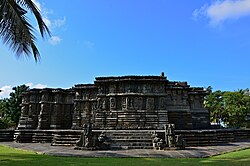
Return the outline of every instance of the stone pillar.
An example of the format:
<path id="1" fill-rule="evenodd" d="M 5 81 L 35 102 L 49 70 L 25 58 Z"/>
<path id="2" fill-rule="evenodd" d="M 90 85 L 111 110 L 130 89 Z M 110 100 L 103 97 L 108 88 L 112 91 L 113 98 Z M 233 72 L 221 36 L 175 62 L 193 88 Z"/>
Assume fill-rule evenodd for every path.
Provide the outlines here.
<path id="1" fill-rule="evenodd" d="M 28 120 L 29 106 L 29 94 L 27 93 L 23 93 L 22 96 L 21 112 L 21 114 L 18 125 L 18 129 L 24 129 L 29 128 L 28 124 Z"/>
<path id="2" fill-rule="evenodd" d="M 40 103 L 41 105 L 41 110 L 39 115 L 38 116 L 38 125 L 37 129 L 49 129 L 50 127 L 50 114 L 49 107 L 50 109 L 49 105 L 50 106 L 48 99 L 49 101 L 49 92 L 45 91 L 44 91 L 42 95 Z"/>
<path id="3" fill-rule="evenodd" d="M 38 115 L 40 111 L 40 108 L 38 107 L 39 105 L 37 101 L 37 99 L 39 96 L 39 91 L 31 91 L 30 98 L 29 106 L 29 110 L 28 123 L 31 129 L 36 129 L 38 124 Z"/>
<path id="4" fill-rule="evenodd" d="M 21 113 L 20 119 L 19 120 L 18 129 L 24 129 L 29 128 L 28 121 L 29 104 L 22 104 Z"/>
<path id="5" fill-rule="evenodd" d="M 34 103 L 30 103 L 29 106 L 29 114 L 28 118 L 27 122 L 28 120 L 27 124 L 28 128 L 35 129 L 37 126 L 38 122 L 38 118 L 36 104 Z"/>
<path id="6" fill-rule="evenodd" d="M 60 113 L 61 105 L 57 104 L 54 104 L 53 107 L 53 111 L 51 115 L 51 122 L 50 127 L 54 129 L 60 129 L 61 127 L 60 121 L 61 123 Z"/>
<path id="7" fill-rule="evenodd" d="M 72 121 L 72 129 L 82 129 L 81 124 L 81 115 L 80 102 L 77 100 L 75 100 L 74 103 L 74 107 Z"/>
<path id="8" fill-rule="evenodd" d="M 41 104 L 41 109 L 40 113 L 38 117 L 38 125 L 37 129 L 49 129 L 50 127 L 50 118 L 49 105 L 48 103 L 45 103 Z"/>

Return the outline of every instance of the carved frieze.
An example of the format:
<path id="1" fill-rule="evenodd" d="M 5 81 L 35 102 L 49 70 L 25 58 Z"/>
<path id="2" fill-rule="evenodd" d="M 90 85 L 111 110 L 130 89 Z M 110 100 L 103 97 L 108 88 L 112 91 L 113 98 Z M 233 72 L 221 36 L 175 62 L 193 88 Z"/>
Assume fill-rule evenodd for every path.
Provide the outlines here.
<path id="1" fill-rule="evenodd" d="M 27 116 L 29 111 L 29 106 L 27 105 L 23 105 L 21 108 L 21 113 L 23 116 Z"/>
<path id="2" fill-rule="evenodd" d="M 30 95 L 30 102 L 36 102 L 37 95 L 33 93 Z"/>
<path id="3" fill-rule="evenodd" d="M 47 102 L 49 99 L 49 93 L 45 93 L 47 92 L 43 93 L 41 98 L 41 102 Z"/>
<path id="4" fill-rule="evenodd" d="M 138 110 L 142 110 L 143 108 L 143 97 L 138 97 L 137 104 L 137 108 Z"/>
<path id="5" fill-rule="evenodd" d="M 22 97 L 22 104 L 27 104 L 29 101 L 29 96 L 26 94 L 25 93 Z"/>
<path id="6" fill-rule="evenodd" d="M 127 98 L 126 97 L 122 97 L 122 109 L 127 109 Z"/>
<path id="7" fill-rule="evenodd" d="M 115 97 L 111 97 L 110 100 L 110 108 L 112 109 L 116 109 L 116 98 Z"/>
<path id="8" fill-rule="evenodd" d="M 115 93 L 116 91 L 116 85 L 115 84 L 111 84 L 109 89 L 109 93 Z"/>
<path id="9" fill-rule="evenodd" d="M 102 109 L 105 110 L 107 109 L 107 102 L 105 98 L 103 99 L 102 100 Z"/>
<path id="10" fill-rule="evenodd" d="M 56 89 L 51 89 L 47 88 L 41 91 L 33 90 L 23 95 L 22 108 L 22 116 L 25 117 L 25 114 L 29 114 L 29 117 L 36 117 L 33 115 L 46 115 L 46 112 L 50 112 L 53 125 L 60 126 L 69 126 L 70 120 L 75 129 L 86 123 L 92 123 L 95 129 L 111 129 L 109 128 L 134 129 L 140 128 L 149 129 L 162 129 L 163 125 L 169 122 L 180 123 L 176 125 L 177 127 L 181 126 L 190 125 L 191 117 L 190 115 L 193 110 L 199 111 L 204 110 L 203 105 L 203 99 L 205 92 L 200 88 L 190 88 L 187 83 L 177 82 L 172 82 L 161 76 L 126 76 L 122 77 L 107 77 L 96 78 L 95 84 L 81 84 L 77 85 L 70 90 Z M 47 108 L 41 104 L 47 103 L 49 108 Z M 64 124 L 63 119 L 68 122 Z"/>
<path id="11" fill-rule="evenodd" d="M 159 100 L 159 109 L 163 109 L 162 110 L 166 109 L 166 97 L 160 97 Z"/>
<path id="12" fill-rule="evenodd" d="M 146 109 L 149 110 L 154 110 L 154 98 L 150 97 L 148 97 L 147 100 L 146 105 Z"/>
<path id="13" fill-rule="evenodd" d="M 132 97 L 127 97 L 127 108 L 130 109 L 134 109 L 134 98 Z"/>

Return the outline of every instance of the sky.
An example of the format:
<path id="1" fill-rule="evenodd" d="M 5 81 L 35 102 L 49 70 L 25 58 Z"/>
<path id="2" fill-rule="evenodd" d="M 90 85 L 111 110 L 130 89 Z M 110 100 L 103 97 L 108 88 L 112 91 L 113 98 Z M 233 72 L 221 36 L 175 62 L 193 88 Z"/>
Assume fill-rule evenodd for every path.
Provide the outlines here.
<path id="1" fill-rule="evenodd" d="M 37 32 L 37 43 L 41 56 L 40 62 L 36 63 L 33 57 L 28 58 L 24 56 L 17 58 L 13 52 L 1 42 L 0 49 L 0 90 L 0 98 L 7 97 L 13 86 L 25 84 L 33 88 L 70 88 L 76 84 L 93 83 L 97 76 L 149 75 L 160 75 L 163 71 L 170 81 L 186 81 L 192 86 L 205 87 L 212 86 L 214 90 L 227 90 L 232 91 L 240 89 L 250 88 L 250 0 L 201 0 L 197 1 L 155 0 L 139 0 L 135 1 L 125 0 L 76 0 L 72 1 L 64 0 L 57 1 L 33 0 L 41 12 L 44 20 L 52 32 L 52 36 L 42 39 Z M 34 18 L 30 14 L 30 21 L 37 28 Z"/>

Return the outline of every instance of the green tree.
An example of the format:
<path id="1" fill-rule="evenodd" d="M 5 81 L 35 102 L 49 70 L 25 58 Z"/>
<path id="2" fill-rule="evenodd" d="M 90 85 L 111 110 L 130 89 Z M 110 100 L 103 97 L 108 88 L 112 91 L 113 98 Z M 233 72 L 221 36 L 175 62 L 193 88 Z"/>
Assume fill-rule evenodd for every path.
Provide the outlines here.
<path id="1" fill-rule="evenodd" d="M 212 89 L 210 89 L 210 93 L 206 96 L 205 101 L 205 106 L 210 112 L 211 122 L 215 122 L 218 123 L 222 121 L 230 127 L 250 127 L 250 96 L 249 89 L 244 90 L 240 90 L 232 92 L 227 91 L 221 92 L 223 91 L 218 91 L 212 92 Z"/>
<path id="2" fill-rule="evenodd" d="M 212 92 L 212 88 L 210 86 L 208 89 L 209 93 L 205 98 L 205 106 L 208 110 L 210 113 L 210 121 L 219 124 L 220 122 L 220 120 L 224 120 L 225 115 L 224 110 L 223 96 L 223 92 L 222 91 L 218 91 Z"/>
<path id="3" fill-rule="evenodd" d="M 10 123 L 11 123 L 10 119 L 5 116 L 5 115 L 7 111 L 6 103 L 6 99 L 2 99 L 1 101 L 0 99 L 0 129 L 8 128 Z"/>
<path id="4" fill-rule="evenodd" d="M 35 17 L 40 31 L 41 37 L 42 35 L 43 39 L 46 33 L 50 35 L 50 31 L 42 19 L 40 12 L 36 5 L 30 0 L 0 0 L 0 36 L 4 44 L 9 46 L 9 48 L 13 50 L 17 56 L 23 55 L 30 56 L 32 53 L 36 62 L 39 58 L 41 56 L 35 43 L 36 38 L 34 34 L 35 29 L 28 20 L 27 15 L 29 10 Z"/>
<path id="5" fill-rule="evenodd" d="M 228 123 L 231 127 L 240 127 L 245 126 L 248 114 L 250 113 L 250 106 L 249 108 L 250 97 L 248 93 L 246 92 L 249 92 L 247 88 L 246 90 L 241 90 L 233 92 L 226 92 L 224 93 L 225 111 L 227 114 L 227 119 L 226 119 Z"/>
<path id="6" fill-rule="evenodd" d="M 21 98 L 22 93 L 30 89 L 29 88 L 29 87 L 25 85 L 21 85 L 13 88 L 14 92 L 10 93 L 10 98 L 4 100 L 3 103 L 3 109 L 2 109 L 4 113 L 4 118 L 13 122 L 15 126 L 17 126 L 21 112 L 21 108 L 22 96 Z"/>

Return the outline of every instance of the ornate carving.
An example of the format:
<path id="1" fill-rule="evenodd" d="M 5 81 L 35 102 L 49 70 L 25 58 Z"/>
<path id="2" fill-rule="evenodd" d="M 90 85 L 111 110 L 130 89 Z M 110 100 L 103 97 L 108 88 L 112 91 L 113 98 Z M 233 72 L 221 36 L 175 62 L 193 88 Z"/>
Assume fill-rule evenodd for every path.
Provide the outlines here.
<path id="1" fill-rule="evenodd" d="M 102 102 L 101 98 L 97 98 L 97 109 L 101 109 L 102 107 Z"/>
<path id="2" fill-rule="evenodd" d="M 29 99 L 28 95 L 24 94 L 22 97 L 22 102 L 23 104 L 27 104 L 28 103 L 28 99 Z"/>
<path id="3" fill-rule="evenodd" d="M 102 102 L 102 109 L 105 110 L 107 109 L 106 106 L 107 108 L 106 99 L 103 99 Z"/>
<path id="4" fill-rule="evenodd" d="M 164 97 L 160 97 L 159 102 L 159 108 L 163 110 L 166 109 L 166 98 Z"/>
<path id="5" fill-rule="evenodd" d="M 28 105 L 23 105 L 21 108 L 21 115 L 23 116 L 27 116 L 29 112 L 29 108 Z"/>
<path id="6" fill-rule="evenodd" d="M 127 108 L 127 99 L 128 98 L 124 97 L 122 99 L 122 108 L 125 109 Z"/>
<path id="7" fill-rule="evenodd" d="M 109 91 L 110 90 L 109 92 L 111 93 L 115 93 L 116 91 L 116 85 L 112 84 L 111 83 L 110 87 Z"/>
<path id="8" fill-rule="evenodd" d="M 30 96 L 30 100 L 31 102 L 35 102 L 36 100 L 36 95 L 35 94 L 31 94 Z"/>
<path id="9" fill-rule="evenodd" d="M 104 94 L 105 92 L 105 88 L 102 86 L 100 86 L 98 90 L 99 94 Z"/>
<path id="10" fill-rule="evenodd" d="M 148 99 L 147 97 L 146 109 L 149 110 L 154 110 L 154 98 L 150 97 Z"/>
<path id="11" fill-rule="evenodd" d="M 165 125 L 165 136 L 166 146 L 169 147 L 175 147 L 175 131 L 174 131 L 175 129 L 174 124 L 169 124 Z"/>
<path id="12" fill-rule="evenodd" d="M 130 97 L 128 97 L 127 100 L 127 108 L 129 109 L 133 109 L 134 107 L 134 98 Z"/>
<path id="13" fill-rule="evenodd" d="M 111 109 L 115 109 L 116 107 L 116 99 L 113 97 L 111 97 L 110 100 L 110 107 Z"/>
<path id="14" fill-rule="evenodd" d="M 92 128 L 90 124 L 89 125 L 85 124 L 83 125 L 83 129 L 81 133 L 80 139 L 81 140 L 77 141 L 76 145 L 79 147 L 91 147 L 93 146 L 92 133 Z"/>
<path id="15" fill-rule="evenodd" d="M 139 97 L 137 101 L 138 109 L 138 110 L 142 110 L 143 108 L 143 98 L 141 97 Z"/>
<path id="16" fill-rule="evenodd" d="M 43 93 L 41 99 L 42 102 L 45 102 L 49 100 L 49 94 L 47 93 Z"/>
<path id="17" fill-rule="evenodd" d="M 166 77 L 156 76 L 127 76 L 123 77 L 107 77 L 97 78 L 94 84 L 81 84 L 77 85 L 70 90 L 56 89 L 32 90 L 24 94 L 23 101 L 23 105 L 28 104 L 36 104 L 27 111 L 27 108 L 22 108 L 22 114 L 29 111 L 30 117 L 32 117 L 41 111 L 41 115 L 46 115 L 42 104 L 49 103 L 48 112 L 54 112 L 53 123 L 56 121 L 58 125 L 63 124 L 65 119 L 72 122 L 72 126 L 76 126 L 78 130 L 82 123 L 93 123 L 93 127 L 96 129 L 108 129 L 120 127 L 122 129 L 134 129 L 138 127 L 145 129 L 162 129 L 165 123 L 175 123 L 178 130 L 187 126 L 191 127 L 204 121 L 204 114 L 197 114 L 197 121 L 201 120 L 193 125 L 194 120 L 193 110 L 200 111 L 207 111 L 204 109 L 193 109 L 196 108 L 202 108 L 203 104 L 203 97 L 206 93 L 200 88 L 190 88 L 190 86 L 185 83 L 178 83 L 166 80 Z M 70 118 L 61 118 L 64 117 L 65 111 Z M 58 108 L 53 106 L 57 104 Z M 72 107 L 74 111 L 72 115 Z"/>

